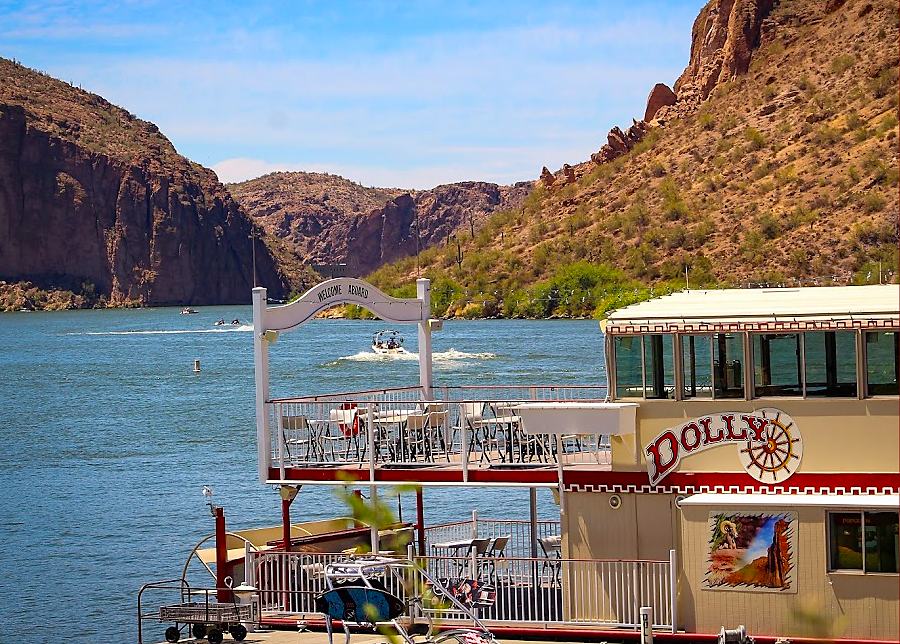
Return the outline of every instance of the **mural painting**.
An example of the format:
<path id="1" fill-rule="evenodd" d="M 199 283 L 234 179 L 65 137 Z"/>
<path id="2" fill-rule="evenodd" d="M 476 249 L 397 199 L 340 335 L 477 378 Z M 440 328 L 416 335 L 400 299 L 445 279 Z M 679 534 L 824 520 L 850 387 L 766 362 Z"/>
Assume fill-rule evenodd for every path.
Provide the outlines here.
<path id="1" fill-rule="evenodd" d="M 703 587 L 707 589 L 785 592 L 796 592 L 794 573 L 796 551 L 796 514 L 791 512 L 777 513 L 753 512 L 710 512 L 709 524 L 710 531 L 708 565 Z"/>

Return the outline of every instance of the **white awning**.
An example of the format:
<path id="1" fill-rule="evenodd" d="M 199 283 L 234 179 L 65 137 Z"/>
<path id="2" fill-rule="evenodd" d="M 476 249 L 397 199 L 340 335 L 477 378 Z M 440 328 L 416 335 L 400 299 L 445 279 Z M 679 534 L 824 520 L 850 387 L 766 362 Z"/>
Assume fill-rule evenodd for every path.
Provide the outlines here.
<path id="1" fill-rule="evenodd" d="M 513 408 L 515 412 L 521 419 L 523 429 L 530 434 L 583 434 L 622 435 L 635 433 L 636 403 L 590 402 L 565 401 L 560 402 L 547 401 L 516 404 Z"/>
<path id="2" fill-rule="evenodd" d="M 821 328 L 896 328 L 900 321 L 900 288 L 892 285 L 758 289 L 690 290 L 675 293 L 613 311 L 607 317 L 607 329 L 613 334 L 678 331 L 711 332 L 718 330 L 801 330 Z"/>
<path id="3" fill-rule="evenodd" d="M 900 510 L 900 494 L 875 495 L 871 494 L 851 494 L 837 495 L 815 494 L 764 494 L 704 493 L 690 496 L 681 501 L 681 506 L 724 506 L 773 507 L 777 506 L 843 508 L 868 508 Z"/>

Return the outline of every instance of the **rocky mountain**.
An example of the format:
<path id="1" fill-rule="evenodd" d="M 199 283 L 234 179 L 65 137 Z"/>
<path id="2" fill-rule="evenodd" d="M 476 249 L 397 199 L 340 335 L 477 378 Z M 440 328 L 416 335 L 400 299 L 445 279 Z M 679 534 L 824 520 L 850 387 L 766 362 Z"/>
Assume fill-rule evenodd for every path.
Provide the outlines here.
<path id="1" fill-rule="evenodd" d="M 625 129 L 615 127 L 591 160 L 544 171 L 521 211 L 493 216 L 484 223 L 484 234 L 466 242 L 460 252 L 434 252 L 421 259 L 431 277 L 445 282 L 450 314 L 494 315 L 587 315 L 609 305 L 609 281 L 625 283 L 637 298 L 642 285 L 658 288 L 684 287 L 686 270 L 690 286 L 757 282 L 805 284 L 896 280 L 898 247 L 898 4 L 892 0 L 710 0 L 694 22 L 690 60 L 672 88 L 658 83 L 650 93 L 644 116 Z M 388 266 L 373 277 L 388 289 L 408 283 L 415 271 L 409 261 Z"/>
<path id="2" fill-rule="evenodd" d="M 40 302 L 31 291 L 69 291 L 69 296 L 39 300 L 66 305 L 174 305 L 248 302 L 253 281 L 253 250 L 250 237 L 254 227 L 213 172 L 182 157 L 153 124 L 139 119 L 98 96 L 0 57 L 0 306 L 7 308 L 34 307 Z M 290 286 L 265 243 L 256 243 L 257 282 L 268 287 L 272 297 L 285 297 Z"/>
<path id="3" fill-rule="evenodd" d="M 422 191 L 384 188 L 367 188 L 335 175 L 303 172 L 278 172 L 241 183 L 229 184 L 228 188 L 247 213 L 273 237 L 283 241 L 298 260 L 319 267 L 325 273 L 331 265 L 346 264 L 346 274 L 365 275 L 386 263 L 406 257 L 439 243 L 446 243 L 460 227 L 471 235 L 492 212 L 519 207 L 531 188 L 530 182 L 507 187 L 485 182 L 467 182 L 445 185 Z"/>

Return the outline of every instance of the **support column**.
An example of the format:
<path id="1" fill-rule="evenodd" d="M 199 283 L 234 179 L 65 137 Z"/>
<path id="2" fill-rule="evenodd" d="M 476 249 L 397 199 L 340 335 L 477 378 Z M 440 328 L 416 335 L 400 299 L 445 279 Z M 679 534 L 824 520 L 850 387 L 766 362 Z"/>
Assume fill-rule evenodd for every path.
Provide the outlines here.
<path id="1" fill-rule="evenodd" d="M 216 580 L 217 598 L 219 602 L 227 602 L 231 601 L 231 591 L 227 587 L 225 583 L 227 564 L 227 540 L 224 510 L 222 507 L 215 507 L 215 533 L 216 555 Z"/>
<path id="2" fill-rule="evenodd" d="M 423 489 L 420 485 L 416 490 L 416 513 L 418 544 L 418 552 L 419 556 L 426 556 L 426 542 L 425 537 L 424 514 Z"/>
<path id="3" fill-rule="evenodd" d="M 538 537 L 537 518 L 537 491 L 535 487 L 529 487 L 529 494 L 530 516 L 531 548 L 531 558 L 536 559 L 538 555 L 538 545 L 537 541 Z"/>
<path id="4" fill-rule="evenodd" d="M 271 462 L 271 447 L 269 421 L 266 406 L 269 394 L 268 349 L 268 341 L 263 337 L 266 330 L 265 321 L 265 314 L 267 298 L 266 289 L 262 287 L 253 288 L 252 296 L 253 310 L 253 335 L 254 357 L 255 387 L 255 398 L 257 433 L 258 463 L 258 473 L 261 484 L 268 480 L 268 473 Z"/>
<path id="5" fill-rule="evenodd" d="M 420 378 L 420 384 L 423 390 L 423 394 L 426 400 L 433 400 L 432 387 L 433 382 L 432 365 L 432 355 L 431 330 L 429 322 L 430 316 L 430 280 L 423 278 L 416 281 L 417 291 L 417 297 L 422 303 L 422 318 L 418 324 L 418 343 Z"/>

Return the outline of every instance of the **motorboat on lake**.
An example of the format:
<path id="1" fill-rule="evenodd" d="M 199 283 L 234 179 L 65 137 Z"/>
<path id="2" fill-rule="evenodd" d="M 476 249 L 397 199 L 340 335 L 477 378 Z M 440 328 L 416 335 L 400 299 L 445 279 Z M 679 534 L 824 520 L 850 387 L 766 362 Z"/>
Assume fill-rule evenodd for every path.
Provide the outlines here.
<path id="1" fill-rule="evenodd" d="M 180 313 L 182 315 L 197 314 L 198 312 L 197 310 L 190 307 L 183 307 Z"/>
<path id="2" fill-rule="evenodd" d="M 404 339 L 398 331 L 390 329 L 385 329 L 374 334 L 372 344 L 372 348 L 375 353 L 382 354 L 395 354 L 404 352 Z"/>

